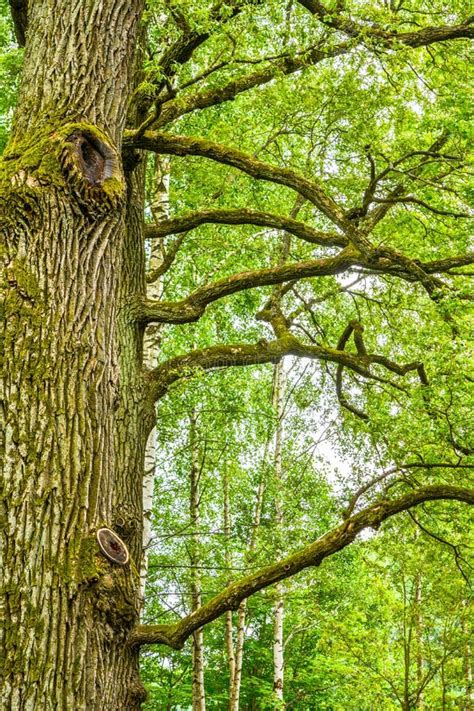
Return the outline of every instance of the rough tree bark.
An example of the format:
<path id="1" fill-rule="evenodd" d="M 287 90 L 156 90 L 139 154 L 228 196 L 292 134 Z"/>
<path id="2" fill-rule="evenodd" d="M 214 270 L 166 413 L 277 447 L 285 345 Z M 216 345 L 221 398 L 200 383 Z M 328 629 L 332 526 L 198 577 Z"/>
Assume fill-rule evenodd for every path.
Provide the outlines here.
<path id="1" fill-rule="evenodd" d="M 5 486 L 2 496 L 3 609 L 1 613 L 3 654 L 2 708 L 20 711 L 31 709 L 137 710 L 143 691 L 138 674 L 137 652 L 125 644 L 127 634 L 137 618 L 142 530 L 141 490 L 144 450 L 153 410 L 145 395 L 141 366 L 141 329 L 127 318 L 129 292 L 144 292 L 142 241 L 131 242 L 124 224 L 134 222 L 133 199 L 126 215 L 126 181 L 119 156 L 133 69 L 135 40 L 142 10 L 142 1 L 104 0 L 100 3 L 47 1 L 30 3 L 22 84 L 12 137 L 0 166 L 1 257 L 2 263 L 3 358 L 6 365 L 1 398 L 3 474 Z M 130 550 L 130 564 L 123 566 L 111 563 L 100 553 L 94 533 L 104 525 L 117 531 Z"/>

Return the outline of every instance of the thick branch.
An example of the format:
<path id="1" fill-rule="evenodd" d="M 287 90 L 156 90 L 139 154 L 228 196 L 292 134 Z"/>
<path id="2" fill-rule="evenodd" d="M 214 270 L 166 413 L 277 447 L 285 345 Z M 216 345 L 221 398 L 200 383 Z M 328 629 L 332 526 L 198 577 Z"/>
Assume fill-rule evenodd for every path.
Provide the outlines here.
<path id="1" fill-rule="evenodd" d="M 160 115 L 155 123 L 155 127 L 161 127 L 192 111 L 207 108 L 233 99 L 239 94 L 272 81 L 277 76 L 290 75 L 309 66 L 313 66 L 325 59 L 342 55 L 350 51 L 354 45 L 354 41 L 342 43 L 325 52 L 320 45 L 306 49 L 296 56 L 286 56 L 273 61 L 261 70 L 237 78 L 220 87 L 216 87 L 196 94 L 190 94 L 182 98 L 172 99 L 163 104 Z M 434 43 L 461 38 L 469 38 L 474 36 L 473 27 L 467 22 L 459 25 L 424 28 L 416 32 L 400 33 L 393 31 L 384 31 L 374 26 L 363 25 L 330 13 L 321 3 L 303 0 L 301 4 L 327 24 L 362 42 L 371 40 L 390 48 L 405 47 L 415 48 L 430 45 Z"/>
<path id="2" fill-rule="evenodd" d="M 216 346 L 200 349 L 172 358 L 160 365 L 148 374 L 150 382 L 150 394 L 153 400 L 163 397 L 172 383 L 184 377 L 188 377 L 197 371 L 232 366 L 243 366 L 276 362 L 285 355 L 289 355 L 336 363 L 339 371 L 346 367 L 368 379 L 392 384 L 371 371 L 370 367 L 374 363 L 382 366 L 389 371 L 403 377 L 410 372 L 416 370 L 423 384 L 427 381 L 422 362 L 416 362 L 400 365 L 383 356 L 367 353 L 364 346 L 357 354 L 348 352 L 344 349 L 346 341 L 341 338 L 336 349 L 324 345 L 308 344 L 301 341 L 290 331 L 288 321 L 272 300 L 257 316 L 260 320 L 267 321 L 272 327 L 276 336 L 276 340 L 270 341 L 262 340 L 255 344 L 236 344 Z M 341 401 L 341 385 L 339 381 L 337 393 Z M 357 323 L 358 331 L 363 328 Z M 344 398 L 341 404 L 347 406 Z"/>
<path id="3" fill-rule="evenodd" d="M 285 56 L 271 62 L 261 70 L 233 79 L 225 85 L 180 98 L 167 100 L 162 106 L 160 114 L 154 123 L 154 127 L 161 127 L 192 111 L 207 108 L 233 99 L 239 94 L 272 81 L 277 76 L 290 75 L 309 66 L 313 66 L 325 59 L 335 57 L 350 51 L 354 44 L 344 42 L 326 51 L 322 50 L 320 45 L 308 48 L 295 56 Z M 430 27 L 414 32 L 404 33 L 385 31 L 335 16 L 328 21 L 329 13 L 320 3 L 301 2 L 314 14 L 325 20 L 326 24 L 364 42 L 370 39 L 392 48 L 402 46 L 414 48 L 448 40 L 473 37 L 473 27 L 467 23 L 452 26 Z"/>
<path id="4" fill-rule="evenodd" d="M 128 642 L 133 646 L 148 644 L 165 644 L 173 648 L 180 649 L 186 640 L 193 632 L 216 619 L 229 610 L 237 609 L 241 601 L 257 592 L 275 583 L 288 578 L 309 567 L 319 566 L 323 560 L 349 545 L 363 529 L 370 527 L 377 529 L 382 522 L 394 515 L 428 501 L 437 500 L 456 500 L 474 505 L 474 490 L 452 486 L 426 486 L 415 490 L 395 500 L 382 500 L 368 507 L 309 545 L 284 559 L 263 568 L 229 585 L 220 593 L 200 608 L 174 624 L 150 625 L 139 625 L 132 630 Z"/>
<path id="5" fill-rule="evenodd" d="M 261 269 L 253 271 L 239 273 L 204 286 L 196 290 L 180 302 L 165 302 L 142 299 L 136 303 L 134 315 L 137 320 L 143 323 L 185 323 L 198 320 L 202 315 L 207 305 L 222 298 L 247 289 L 278 284 L 297 279 L 301 279 L 310 277 L 334 275 L 342 272 L 355 263 L 353 255 L 350 248 L 346 248 L 337 256 Z"/>
<path id="6" fill-rule="evenodd" d="M 310 48 L 293 57 L 287 56 L 273 61 L 262 69 L 232 80 L 222 87 L 217 87 L 197 93 L 187 95 L 181 98 L 173 99 L 163 104 L 161 112 L 154 126 L 158 128 L 170 123 L 180 117 L 195 110 L 207 108 L 233 99 L 239 94 L 269 82 L 279 75 L 289 75 L 309 66 L 313 66 L 325 59 L 346 53 L 349 48 L 349 44 L 343 43 L 328 51 L 321 51 L 319 46 Z"/>
<path id="7" fill-rule="evenodd" d="M 330 233 L 319 231 L 300 221 L 287 217 L 245 208 L 239 209 L 206 210 L 189 213 L 183 216 L 163 221 L 157 224 L 146 226 L 146 237 L 151 238 L 157 238 L 172 234 L 187 232 L 194 229 L 203 224 L 225 224 L 232 225 L 249 224 L 283 230 L 307 242 L 324 246 L 346 246 L 349 242 L 342 234 Z"/>
<path id="8" fill-rule="evenodd" d="M 370 378 L 371 374 L 368 368 L 369 363 L 353 354 L 323 346 L 304 344 L 289 332 L 284 336 L 271 341 L 263 340 L 255 344 L 234 344 L 210 347 L 196 350 L 170 359 L 149 373 L 153 400 L 163 396 L 171 385 L 178 380 L 191 375 L 200 370 L 208 370 L 222 367 L 243 366 L 276 362 L 286 355 L 311 358 L 324 361 L 340 363 L 366 377 Z"/>
<path id="9" fill-rule="evenodd" d="M 130 308 L 132 318 L 142 323 L 187 323 L 199 320 L 208 305 L 225 297 L 244 290 L 285 283 L 312 277 L 335 275 L 341 273 L 354 266 L 361 266 L 373 272 L 396 276 L 410 282 L 421 281 L 431 293 L 438 286 L 438 282 L 427 283 L 428 275 L 446 272 L 453 268 L 474 263 L 474 253 L 420 264 L 393 251 L 386 250 L 384 256 L 369 260 L 362 259 L 358 253 L 346 246 L 337 256 L 289 264 L 236 274 L 201 287 L 180 301 L 174 302 L 156 301 L 140 298 Z"/>
<path id="10" fill-rule="evenodd" d="M 331 10 L 318 0 L 298 0 L 301 4 L 320 20 L 323 24 L 340 31 L 351 37 L 360 37 L 365 40 L 371 39 L 390 47 L 401 45 L 413 48 L 430 45 L 439 42 L 463 38 L 474 38 L 474 29 L 470 18 L 462 24 L 449 26 L 427 27 L 414 32 L 400 33 L 393 31 L 383 30 L 375 24 L 364 24 L 345 17 L 339 12 Z"/>
<path id="11" fill-rule="evenodd" d="M 279 167 L 259 160 L 250 155 L 230 147 L 200 138 L 169 134 L 153 131 L 147 131 L 142 136 L 133 131 L 128 131 L 125 135 L 124 144 L 160 153 L 181 156 L 195 155 L 204 157 L 236 168 L 258 180 L 264 180 L 286 186 L 294 190 L 314 204 L 332 222 L 344 230 L 349 235 L 355 232 L 353 225 L 346 217 L 344 212 L 324 190 L 318 183 L 309 180 L 292 169 Z"/>

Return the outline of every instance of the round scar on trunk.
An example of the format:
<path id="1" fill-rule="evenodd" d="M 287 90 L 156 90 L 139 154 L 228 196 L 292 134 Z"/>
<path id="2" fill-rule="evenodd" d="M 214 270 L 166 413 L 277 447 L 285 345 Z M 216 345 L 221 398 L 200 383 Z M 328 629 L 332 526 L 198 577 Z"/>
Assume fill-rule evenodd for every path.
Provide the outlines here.
<path id="1" fill-rule="evenodd" d="M 129 553 L 127 547 L 120 537 L 113 531 L 107 528 L 100 528 L 96 534 L 100 549 L 104 556 L 112 562 L 119 565 L 125 565 L 129 560 Z"/>
<path id="2" fill-rule="evenodd" d="M 91 133 L 84 131 L 76 130 L 67 139 L 68 143 L 72 144 L 74 157 L 76 165 L 85 180 L 92 186 L 98 186 L 102 184 L 105 179 L 112 177 L 116 168 L 117 160 L 113 150 L 106 143 L 96 136 Z"/>

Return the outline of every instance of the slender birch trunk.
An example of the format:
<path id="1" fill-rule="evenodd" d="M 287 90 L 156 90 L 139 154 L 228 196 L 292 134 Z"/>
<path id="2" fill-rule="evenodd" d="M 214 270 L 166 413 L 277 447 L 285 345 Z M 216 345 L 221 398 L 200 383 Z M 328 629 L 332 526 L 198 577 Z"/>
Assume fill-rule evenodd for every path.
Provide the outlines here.
<path id="1" fill-rule="evenodd" d="M 140 595 L 144 602 L 148 564 L 148 551 L 152 536 L 151 527 L 154 482 L 156 466 L 157 440 L 156 427 L 153 427 L 147 441 L 145 455 L 145 468 L 143 480 L 143 552 L 140 573 Z M 169 203 L 170 161 L 168 157 L 155 155 L 154 192 L 151 208 L 154 224 L 169 217 Z M 149 327 L 144 346 L 144 361 L 147 367 L 152 368 L 157 365 L 159 346 L 158 339 L 159 327 Z M 148 275 L 152 275 L 162 263 L 165 255 L 163 241 L 154 238 L 149 244 Z M 163 288 L 161 275 L 147 284 L 147 295 L 151 298 L 157 300 L 161 297 Z"/>
<path id="2" fill-rule="evenodd" d="M 227 464 L 225 461 L 223 472 L 223 517 L 225 541 L 225 561 L 226 567 L 230 570 L 232 565 L 232 561 L 230 551 L 231 529 L 230 497 L 229 484 L 229 474 Z M 225 643 L 229 673 L 229 698 L 231 698 L 235 672 L 235 657 L 233 637 L 233 618 L 232 611 L 227 611 L 225 618 Z M 231 582 L 230 575 L 227 584 Z"/>
<path id="3" fill-rule="evenodd" d="M 417 572 L 415 580 L 415 598 L 414 602 L 415 606 L 415 628 L 416 650 L 416 671 L 417 685 L 418 691 L 422 689 L 423 681 L 423 629 L 422 606 L 422 577 L 420 572 Z M 420 691 L 418 698 L 417 708 L 421 710 L 424 708 L 423 693 L 424 692 Z"/>
<path id="4" fill-rule="evenodd" d="M 235 652 L 233 643 L 232 632 L 233 624 L 232 613 L 228 613 L 226 620 L 226 644 L 228 652 L 229 668 L 231 672 L 229 683 L 229 711 L 239 711 L 240 694 L 242 675 L 243 655 L 244 649 L 247 600 L 243 600 L 238 607 L 236 629 Z M 254 513 L 252 524 L 252 528 L 248 545 L 248 553 L 245 559 L 246 564 L 251 560 L 256 547 L 261 517 L 265 484 L 264 470 L 270 444 L 270 438 L 266 442 L 262 465 L 262 474 L 260 478 L 256 494 Z M 230 512 L 225 521 L 229 527 L 225 529 L 230 536 Z M 230 511 L 230 505 L 227 487 L 227 503 L 223 510 Z M 231 562 L 229 557 L 229 567 Z"/>
<path id="5" fill-rule="evenodd" d="M 472 659 L 472 647 L 469 632 L 469 628 L 467 623 L 465 610 L 462 611 L 461 621 L 464 644 L 463 657 L 463 669 L 465 680 L 465 695 L 462 707 L 462 711 L 473 711 L 474 707 Z M 463 600 L 463 607 L 467 608 L 467 601 Z"/>
<path id="6" fill-rule="evenodd" d="M 283 360 L 274 367 L 274 379 L 273 406 L 277 422 L 275 436 L 274 461 L 275 496 L 275 524 L 277 541 L 281 539 L 284 520 L 283 505 L 283 477 L 282 458 L 284 407 L 285 385 L 285 377 Z M 278 583 L 275 587 L 274 621 L 273 632 L 273 686 L 277 707 L 284 708 L 284 656 L 283 633 L 284 611 L 284 593 L 282 583 Z"/>
<path id="7" fill-rule="evenodd" d="M 201 470 L 199 458 L 199 447 L 197 439 L 197 425 L 195 411 L 190 417 L 189 441 L 191 456 L 190 481 L 190 519 L 192 535 L 190 545 L 191 583 L 191 598 L 193 611 L 199 608 L 202 603 L 202 592 L 201 581 L 198 567 L 201 559 L 200 552 L 200 537 L 199 533 L 200 519 L 200 482 Z M 193 634 L 192 643 L 192 711 L 205 711 L 206 706 L 205 697 L 204 668 L 204 645 L 203 630 L 199 629 Z"/>

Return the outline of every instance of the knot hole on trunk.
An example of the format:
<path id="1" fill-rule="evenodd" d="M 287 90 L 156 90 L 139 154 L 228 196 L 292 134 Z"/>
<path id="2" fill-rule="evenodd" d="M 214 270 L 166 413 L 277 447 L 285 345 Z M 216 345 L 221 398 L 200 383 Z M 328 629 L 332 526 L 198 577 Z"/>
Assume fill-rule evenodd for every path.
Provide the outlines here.
<path id="1" fill-rule="evenodd" d="M 76 167 L 84 180 L 91 186 L 101 186 L 106 178 L 111 178 L 116 174 L 119 169 L 118 160 L 115 151 L 103 140 L 89 131 L 83 130 L 76 130 L 68 136 L 67 141 L 73 156 Z"/>
<path id="2" fill-rule="evenodd" d="M 102 185 L 105 179 L 112 177 L 117 168 L 117 159 L 113 150 L 101 139 L 89 132 L 76 130 L 68 138 L 68 142 L 73 144 L 73 152 L 75 153 L 76 163 L 83 178 L 92 186 L 98 186 Z"/>

